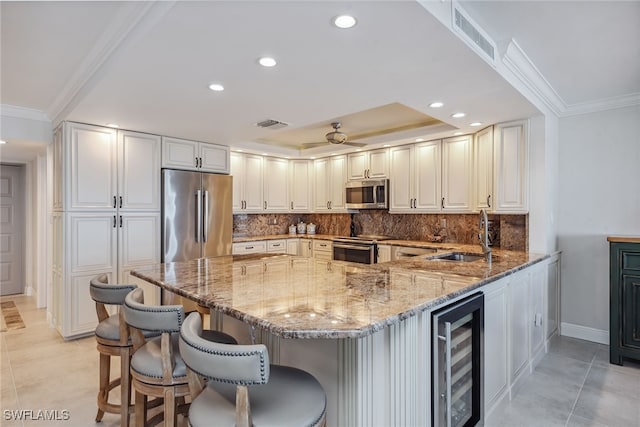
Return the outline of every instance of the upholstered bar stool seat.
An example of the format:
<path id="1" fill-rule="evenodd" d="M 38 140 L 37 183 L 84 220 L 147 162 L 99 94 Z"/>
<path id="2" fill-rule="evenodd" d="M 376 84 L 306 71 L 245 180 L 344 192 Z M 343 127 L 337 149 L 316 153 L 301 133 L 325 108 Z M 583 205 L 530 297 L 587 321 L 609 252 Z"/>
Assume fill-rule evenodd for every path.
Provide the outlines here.
<path id="1" fill-rule="evenodd" d="M 113 413 L 120 414 L 121 420 L 121 426 L 127 427 L 129 423 L 129 417 L 132 410 L 130 403 L 131 390 L 130 383 L 130 358 L 132 346 L 128 329 L 120 310 L 115 315 L 109 315 L 107 309 L 109 305 L 121 306 L 124 302 L 126 295 L 137 286 L 133 285 L 108 285 L 108 275 L 102 274 L 90 280 L 90 295 L 96 303 L 96 309 L 99 322 L 96 328 L 95 333 L 97 344 L 97 349 L 100 354 L 99 390 L 97 398 L 98 411 L 96 417 L 97 422 L 101 421 L 105 413 Z M 112 355 L 120 357 L 120 377 L 111 380 L 110 368 Z M 109 392 L 117 386 L 121 386 L 120 403 L 113 403 L 108 400 Z"/>
<path id="2" fill-rule="evenodd" d="M 296 368 L 269 364 L 269 358 L 265 345 L 238 345 L 234 346 L 208 341 L 202 337 L 202 324 L 199 316 L 194 312 L 183 323 L 180 335 L 180 351 L 187 367 L 194 398 L 189 409 L 189 422 L 192 427 L 219 426 L 284 426 L 324 426 L 326 414 L 326 395 L 321 385 L 311 374 Z M 208 379 L 207 385 L 201 389 L 201 376 Z"/>
<path id="3" fill-rule="evenodd" d="M 179 352 L 179 332 L 184 316 L 184 308 L 180 305 L 152 306 L 143 304 L 143 293 L 141 289 L 137 289 L 127 295 L 123 308 L 124 317 L 127 323 L 132 329 L 132 337 L 134 345 L 134 351 L 131 361 L 131 371 L 133 387 L 135 391 L 136 426 L 145 426 L 147 422 L 154 423 L 155 419 L 147 420 L 147 396 L 164 398 L 163 419 L 166 427 L 175 425 L 177 413 L 186 412 L 185 397 L 189 396 L 189 390 L 186 367 Z M 230 336 L 217 331 L 216 336 L 231 344 L 237 342 Z M 144 332 L 161 332 L 161 336 L 149 339 L 144 338 Z"/>

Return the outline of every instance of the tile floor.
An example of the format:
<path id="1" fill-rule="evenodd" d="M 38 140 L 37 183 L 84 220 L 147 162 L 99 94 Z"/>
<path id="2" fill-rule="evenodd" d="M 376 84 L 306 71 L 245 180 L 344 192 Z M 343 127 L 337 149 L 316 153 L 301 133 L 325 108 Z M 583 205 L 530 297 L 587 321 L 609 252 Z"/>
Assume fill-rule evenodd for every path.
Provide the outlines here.
<path id="1" fill-rule="evenodd" d="M 549 350 L 531 375 L 525 379 L 510 402 L 505 402 L 492 413 L 485 422 L 486 426 L 536 426 L 552 427 L 556 426 L 627 427 L 640 427 L 640 364 L 625 360 L 624 366 L 613 365 L 609 363 L 609 346 L 566 337 L 554 337 L 551 342 Z"/>
<path id="2" fill-rule="evenodd" d="M 0 426 L 92 426 L 117 427 L 120 419 L 114 414 L 106 414 L 102 423 L 94 423 L 98 375 L 98 358 L 93 337 L 64 342 L 56 331 L 47 327 L 45 310 L 36 308 L 33 298 L 23 296 L 1 297 L 0 301 L 14 300 L 27 328 L 7 331 L 0 334 L 0 357 L 1 361 Z M 485 426 L 542 426 L 640 427 L 640 364 L 627 362 L 624 367 L 608 364 L 608 346 L 564 337 L 553 339 L 548 355 L 544 357 L 531 376 L 525 380 L 510 402 L 505 402 L 494 411 L 486 421 Z M 18 421 L 8 419 L 13 409 L 56 410 L 61 418 L 68 414 L 68 420 L 54 421 Z M 112 370 L 119 369 L 117 359 L 112 366 Z M 179 424 L 186 427 L 186 421 L 180 417 Z"/>

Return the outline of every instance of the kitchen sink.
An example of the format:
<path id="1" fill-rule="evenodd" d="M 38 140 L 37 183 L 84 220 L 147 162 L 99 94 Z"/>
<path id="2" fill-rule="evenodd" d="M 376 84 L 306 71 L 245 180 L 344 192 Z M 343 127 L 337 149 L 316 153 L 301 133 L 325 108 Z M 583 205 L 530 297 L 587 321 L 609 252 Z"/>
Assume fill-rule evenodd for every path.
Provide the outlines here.
<path id="1" fill-rule="evenodd" d="M 427 259 L 435 261 L 450 261 L 467 262 L 471 262 L 484 259 L 484 255 L 468 253 L 453 252 L 455 253 L 451 253 L 442 255 L 428 257 Z"/>

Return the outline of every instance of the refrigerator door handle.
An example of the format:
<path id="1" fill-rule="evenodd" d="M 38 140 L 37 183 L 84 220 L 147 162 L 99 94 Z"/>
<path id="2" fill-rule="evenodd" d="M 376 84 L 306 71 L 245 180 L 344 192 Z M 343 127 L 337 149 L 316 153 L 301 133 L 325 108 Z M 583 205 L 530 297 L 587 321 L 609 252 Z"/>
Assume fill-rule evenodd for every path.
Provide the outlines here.
<path id="1" fill-rule="evenodd" d="M 195 238 L 196 242 L 200 242 L 200 237 L 202 234 L 202 203 L 201 190 L 196 190 L 196 227 Z"/>
<path id="2" fill-rule="evenodd" d="M 209 211 L 209 193 L 206 189 L 204 192 L 204 209 L 203 218 L 202 220 L 204 224 L 203 241 L 203 242 L 207 242 L 208 237 Z"/>

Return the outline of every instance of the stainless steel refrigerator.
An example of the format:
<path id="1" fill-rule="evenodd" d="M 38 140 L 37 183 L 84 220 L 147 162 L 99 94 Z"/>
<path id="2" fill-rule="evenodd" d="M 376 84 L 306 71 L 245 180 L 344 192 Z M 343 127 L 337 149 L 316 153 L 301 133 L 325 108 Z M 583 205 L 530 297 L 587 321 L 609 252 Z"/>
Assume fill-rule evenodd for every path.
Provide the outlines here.
<path id="1" fill-rule="evenodd" d="M 232 255 L 232 176 L 179 170 L 162 169 L 162 262 L 175 262 L 213 256 Z M 162 300 L 163 304 L 184 304 L 186 312 L 195 309 L 195 304 L 172 293 L 163 291 Z"/>

